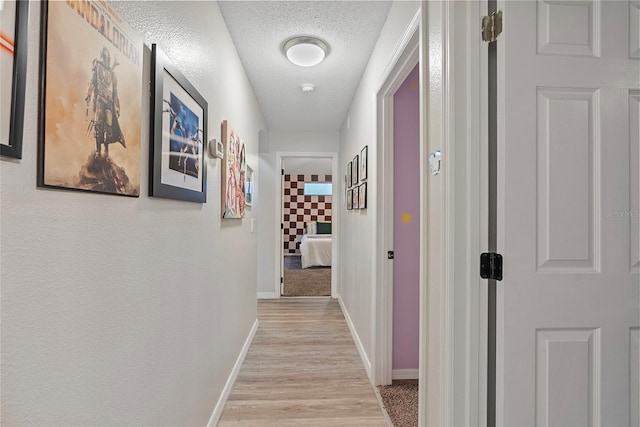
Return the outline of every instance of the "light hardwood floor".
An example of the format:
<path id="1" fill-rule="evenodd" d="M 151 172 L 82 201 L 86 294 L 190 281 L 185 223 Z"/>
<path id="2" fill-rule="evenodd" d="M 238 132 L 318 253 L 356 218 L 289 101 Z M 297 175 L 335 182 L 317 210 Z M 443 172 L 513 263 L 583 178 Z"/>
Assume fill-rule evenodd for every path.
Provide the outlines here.
<path id="1" fill-rule="evenodd" d="M 285 299 L 258 302 L 259 328 L 242 367 L 224 410 L 218 426 L 337 426 L 344 427 L 349 426 L 386 427 L 387 423 L 353 342 L 340 307 L 335 299 Z"/>

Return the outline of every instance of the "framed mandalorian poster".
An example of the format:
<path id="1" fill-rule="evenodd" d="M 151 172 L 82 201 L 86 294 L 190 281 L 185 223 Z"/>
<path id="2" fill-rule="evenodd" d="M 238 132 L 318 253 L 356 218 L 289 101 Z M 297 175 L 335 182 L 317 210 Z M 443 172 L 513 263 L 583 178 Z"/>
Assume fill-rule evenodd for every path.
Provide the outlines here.
<path id="1" fill-rule="evenodd" d="M 141 148 L 143 45 L 142 39 L 118 14 L 107 1 L 85 1 L 48 1 L 42 3 L 40 70 L 40 101 L 38 167 L 38 185 L 42 186 L 132 196 L 140 196 L 140 152 Z"/>

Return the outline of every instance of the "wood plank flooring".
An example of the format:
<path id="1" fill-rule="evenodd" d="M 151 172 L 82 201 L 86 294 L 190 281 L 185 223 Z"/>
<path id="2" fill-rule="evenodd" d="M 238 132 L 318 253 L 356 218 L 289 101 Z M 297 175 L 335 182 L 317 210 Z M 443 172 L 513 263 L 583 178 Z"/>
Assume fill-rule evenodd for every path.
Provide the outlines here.
<path id="1" fill-rule="evenodd" d="M 338 302 L 332 299 L 312 298 L 306 299 L 285 299 L 258 302 L 259 328 L 242 367 L 224 410 L 218 426 L 341 426 L 386 427 L 387 423 L 352 339 Z"/>

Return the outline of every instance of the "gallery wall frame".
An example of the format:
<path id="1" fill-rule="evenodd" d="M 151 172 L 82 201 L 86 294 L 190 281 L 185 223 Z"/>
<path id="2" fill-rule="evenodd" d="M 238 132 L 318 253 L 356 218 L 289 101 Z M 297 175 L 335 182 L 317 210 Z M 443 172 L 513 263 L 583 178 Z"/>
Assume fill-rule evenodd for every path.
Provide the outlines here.
<path id="1" fill-rule="evenodd" d="M 363 181 L 367 179 L 368 169 L 368 146 L 364 146 L 360 154 L 360 181 Z"/>
<path id="2" fill-rule="evenodd" d="M 224 153 L 222 173 L 222 189 L 221 193 L 222 199 L 222 219 L 242 219 L 245 215 L 245 192 L 246 170 L 246 149 L 243 141 L 233 127 L 225 119 L 222 124 L 222 141 L 224 145 Z"/>
<path id="3" fill-rule="evenodd" d="M 358 186 L 359 198 L 358 196 L 359 205 L 359 209 L 366 209 L 367 207 L 367 183 L 365 182 Z"/>
<path id="4" fill-rule="evenodd" d="M 351 182 L 353 186 L 357 185 L 359 181 L 359 155 L 356 155 L 353 159 L 351 163 L 352 165 L 352 180 Z"/>
<path id="5" fill-rule="evenodd" d="M 206 203 L 207 181 L 207 164 L 204 154 L 206 150 L 208 105 L 205 99 L 173 64 L 166 55 L 157 45 L 153 43 L 151 58 L 152 87 L 151 98 L 151 123 L 149 196 L 160 197 L 202 203 Z"/>
<path id="6" fill-rule="evenodd" d="M 353 185 L 352 173 L 353 171 L 352 162 L 349 162 L 347 165 L 346 172 L 347 182 L 348 188 L 351 188 Z"/>
<path id="7" fill-rule="evenodd" d="M 77 2 L 43 1 L 41 9 L 41 25 L 38 136 L 38 186 L 69 190 L 76 190 L 136 197 L 140 195 L 140 160 L 142 116 L 142 96 L 143 40 L 117 13 L 109 3 L 103 2 Z M 100 26 L 94 25 L 96 20 L 105 24 Z"/>
<path id="8" fill-rule="evenodd" d="M 8 28 L 0 27 L 0 35 L 3 49 L 0 49 L 0 54 L 6 57 L 7 61 L 0 61 L 0 92 L 12 94 L 9 96 L 2 96 L 0 103 L 0 111 L 2 115 L 0 119 L 0 154 L 4 156 L 22 159 L 22 145 L 24 118 L 27 58 L 29 1 L 17 1 L 15 2 L 6 2 L 3 10 L 0 15 L 3 18 L 0 22 L 9 22 Z"/>
<path id="9" fill-rule="evenodd" d="M 353 208 L 353 195 L 354 189 L 348 189 L 347 194 L 346 201 L 347 199 L 347 210 L 352 210 Z"/>
<path id="10" fill-rule="evenodd" d="M 354 210 L 356 210 L 360 209 L 359 194 L 359 190 L 358 186 L 354 186 L 353 191 L 352 200 L 353 198 L 352 205 Z"/>

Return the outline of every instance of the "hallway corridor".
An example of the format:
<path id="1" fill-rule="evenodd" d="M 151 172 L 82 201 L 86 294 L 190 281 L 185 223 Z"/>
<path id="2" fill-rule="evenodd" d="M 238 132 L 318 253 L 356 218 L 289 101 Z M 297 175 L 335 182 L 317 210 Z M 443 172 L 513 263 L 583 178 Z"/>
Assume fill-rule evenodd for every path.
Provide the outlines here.
<path id="1" fill-rule="evenodd" d="M 258 302 L 259 327 L 218 425 L 223 426 L 369 426 L 387 426 L 384 416 L 356 349 L 338 302 L 332 299 L 286 299 Z"/>

